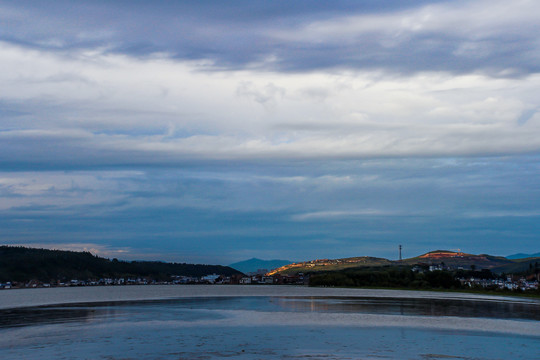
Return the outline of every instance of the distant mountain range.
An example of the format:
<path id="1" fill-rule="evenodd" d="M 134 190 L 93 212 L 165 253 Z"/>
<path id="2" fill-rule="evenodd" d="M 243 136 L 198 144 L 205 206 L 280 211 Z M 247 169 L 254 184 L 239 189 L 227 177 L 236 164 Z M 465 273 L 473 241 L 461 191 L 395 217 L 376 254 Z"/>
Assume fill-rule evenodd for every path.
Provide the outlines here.
<path id="1" fill-rule="evenodd" d="M 540 257 L 540 252 L 533 254 L 528 254 L 520 253 L 507 256 L 505 257 L 508 259 L 518 259 L 533 258 Z"/>
<path id="2" fill-rule="evenodd" d="M 264 260 L 256 258 L 251 259 L 234 263 L 228 266 L 232 268 L 244 273 L 252 273 L 262 269 L 266 269 L 268 271 L 287 265 L 293 263 L 288 260 Z"/>
<path id="3" fill-rule="evenodd" d="M 518 272 L 527 270 L 530 264 L 540 261 L 540 257 L 536 257 L 527 255 L 528 258 L 510 259 L 503 257 L 484 254 L 477 255 L 445 250 L 435 250 L 416 257 L 395 261 L 382 258 L 368 257 L 369 256 L 338 259 L 322 259 L 290 264 L 281 267 L 270 272 L 270 275 L 281 274 L 311 273 L 325 271 L 338 271 L 350 268 L 390 266 L 409 265 L 442 265 L 456 269 L 460 268 L 467 269 L 474 268 L 478 270 L 483 269 L 489 269 L 497 273 L 508 272 Z"/>
<path id="4" fill-rule="evenodd" d="M 171 275 L 191 276 L 198 277 L 215 273 L 227 276 L 235 274 L 256 272 L 261 269 L 266 269 L 272 274 L 281 274 L 312 273 L 366 267 L 430 265 L 442 265 L 455 269 L 488 269 L 497 273 L 518 273 L 538 266 L 540 262 L 540 253 L 532 254 L 515 254 L 507 258 L 482 254 L 478 255 L 444 250 L 432 251 L 419 256 L 398 261 L 365 256 L 339 259 L 321 259 L 297 263 L 286 260 L 264 260 L 255 258 L 235 263 L 229 266 L 175 263 L 170 263 L 155 261 L 125 261 L 111 260 L 95 256 L 87 252 L 35 249 L 23 247 L 0 246 L 0 281 L 25 281 L 33 279 L 48 281 L 54 279 L 77 279 L 82 280 L 109 277 L 115 278 L 126 277 L 146 277 L 158 280 L 169 279 Z"/>

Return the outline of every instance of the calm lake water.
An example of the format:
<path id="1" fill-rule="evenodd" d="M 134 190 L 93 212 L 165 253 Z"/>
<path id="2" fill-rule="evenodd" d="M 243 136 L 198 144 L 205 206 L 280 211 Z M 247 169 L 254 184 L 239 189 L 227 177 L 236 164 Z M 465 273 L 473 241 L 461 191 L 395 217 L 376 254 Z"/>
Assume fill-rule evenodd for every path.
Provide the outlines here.
<path id="1" fill-rule="evenodd" d="M 119 287 L 15 290 L 0 292 L 0 358 L 5 359 L 247 359 L 540 359 L 540 302 L 536 300 L 401 291 L 303 288 L 297 287 L 147 286 L 143 287 Z"/>

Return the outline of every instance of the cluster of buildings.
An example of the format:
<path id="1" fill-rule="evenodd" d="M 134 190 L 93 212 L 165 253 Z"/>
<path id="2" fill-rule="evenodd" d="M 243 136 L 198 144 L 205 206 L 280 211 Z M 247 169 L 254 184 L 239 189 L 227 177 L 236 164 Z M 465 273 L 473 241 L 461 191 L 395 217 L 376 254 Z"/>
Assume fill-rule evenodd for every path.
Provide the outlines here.
<path id="1" fill-rule="evenodd" d="M 40 288 L 59 287 L 82 286 L 92 286 L 115 285 L 144 285 L 166 283 L 164 282 L 157 282 L 152 280 L 139 278 L 105 278 L 97 280 L 84 280 L 72 279 L 68 281 L 58 281 L 44 282 L 37 280 L 31 280 L 27 282 L 12 282 L 0 283 L 0 289 L 25 288 Z"/>
<path id="2" fill-rule="evenodd" d="M 106 278 L 90 280 L 82 280 L 74 279 L 67 281 L 43 282 L 36 280 L 25 282 L 10 282 L 0 283 L 0 289 L 25 288 L 37 288 L 83 286 L 126 285 L 168 285 L 191 284 L 208 284 L 257 285 L 261 284 L 272 285 L 309 285 L 309 274 L 300 273 L 292 274 L 281 274 L 275 271 L 268 272 L 265 268 L 248 274 L 237 274 L 230 276 L 211 274 L 199 277 L 175 275 L 164 281 L 158 281 L 148 277 Z M 520 276 L 511 276 L 496 279 L 478 277 L 482 273 L 477 273 L 477 277 L 462 277 L 458 279 L 464 287 L 492 289 L 502 289 L 522 291 L 539 290 L 540 275 L 532 275 L 527 278 Z M 413 266 L 412 271 L 416 272 L 456 270 L 441 263 L 439 264 L 426 264 Z M 320 266 L 334 264 L 334 260 L 323 259 L 297 264 L 303 266 L 309 265 Z M 358 262 L 358 259 L 350 260 Z M 459 266 L 457 270 L 463 270 Z M 340 259 L 346 261 L 350 259 Z"/>
<path id="3" fill-rule="evenodd" d="M 505 279 L 483 279 L 471 277 L 469 278 L 460 278 L 459 280 L 463 286 L 476 287 L 491 289 L 498 289 L 519 290 L 524 291 L 535 290 L 539 289 L 539 281 L 533 278 L 531 279 L 527 279 L 523 277 L 516 278 L 509 276 Z"/>
<path id="4" fill-rule="evenodd" d="M 257 284 L 284 284 L 307 285 L 309 278 L 303 274 L 291 275 L 281 275 L 277 274 L 272 276 L 265 275 L 257 272 L 257 274 L 246 275 L 240 274 L 229 276 L 214 274 L 199 277 L 174 275 L 167 281 L 157 281 L 150 278 L 105 278 L 93 280 L 82 280 L 74 279 L 67 281 L 45 282 L 34 280 L 26 282 L 12 282 L 0 283 L 0 289 L 25 288 L 39 288 L 60 287 L 83 286 L 102 286 L 125 285 L 168 285 L 191 284 L 248 284 L 252 285 Z"/>
<path id="5" fill-rule="evenodd" d="M 301 273 L 294 275 L 282 275 L 280 274 L 268 275 L 266 270 L 261 270 L 256 272 L 245 275 L 221 276 L 216 274 L 204 276 L 200 278 L 181 276 L 176 276 L 171 283 L 176 284 L 219 284 L 242 285 L 287 285 L 285 284 L 294 285 L 308 285 L 310 277 Z"/>
<path id="6" fill-rule="evenodd" d="M 302 273 L 299 273 L 294 275 L 288 275 L 276 274 L 272 275 L 266 274 L 256 274 L 242 277 L 239 284 L 260 284 L 289 285 L 309 285 L 309 276 Z"/>
<path id="7" fill-rule="evenodd" d="M 526 291 L 539 289 L 539 275 L 532 275 L 527 278 L 520 276 L 514 276 L 510 275 L 505 278 L 497 278 L 495 279 L 491 278 L 473 277 L 475 276 L 458 278 L 462 286 L 467 286 L 472 288 L 477 287 L 488 289 L 498 289 L 517 290 Z M 446 270 L 447 271 L 455 270 L 454 268 L 440 264 L 434 264 L 436 265 L 422 266 L 413 266 L 412 271 L 418 272 L 431 271 L 429 272 Z M 464 267 L 457 267 L 457 270 L 464 270 Z"/>
<path id="8" fill-rule="evenodd" d="M 169 284 L 173 284 L 174 280 L 168 281 L 158 281 L 147 278 L 101 278 L 103 279 L 85 280 L 72 279 L 68 281 L 43 282 L 38 280 L 31 280 L 27 282 L 12 282 L 0 283 L 0 289 L 25 288 L 41 288 L 60 287 L 83 286 L 102 286 L 125 285 L 146 285 Z"/>
<path id="9" fill-rule="evenodd" d="M 453 268 L 442 264 L 438 264 L 432 265 L 434 264 L 430 265 L 421 265 L 423 266 L 417 265 L 412 268 L 413 273 L 414 272 L 418 272 L 423 273 L 421 272 L 428 271 L 432 272 L 435 271 L 447 271 L 456 270 Z M 457 270 L 464 270 L 464 268 L 462 267 L 457 267 Z"/>

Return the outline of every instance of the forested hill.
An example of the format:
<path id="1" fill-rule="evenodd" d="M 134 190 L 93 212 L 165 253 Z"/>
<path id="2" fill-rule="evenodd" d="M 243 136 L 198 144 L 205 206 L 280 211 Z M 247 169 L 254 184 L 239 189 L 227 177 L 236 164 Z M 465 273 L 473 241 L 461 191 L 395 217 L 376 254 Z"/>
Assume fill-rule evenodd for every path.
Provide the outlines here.
<path id="1" fill-rule="evenodd" d="M 84 280 L 104 278 L 137 277 L 147 277 L 157 280 L 168 280 L 171 275 L 199 277 L 211 274 L 215 274 L 228 276 L 241 273 L 236 270 L 226 266 L 177 263 L 169 263 L 153 261 L 119 261 L 115 259 L 111 260 L 95 256 L 88 252 L 81 252 L 57 250 L 38 249 L 22 247 L 0 246 L 0 282 L 13 281 L 28 281 L 34 279 L 42 281 L 79 279 Z"/>

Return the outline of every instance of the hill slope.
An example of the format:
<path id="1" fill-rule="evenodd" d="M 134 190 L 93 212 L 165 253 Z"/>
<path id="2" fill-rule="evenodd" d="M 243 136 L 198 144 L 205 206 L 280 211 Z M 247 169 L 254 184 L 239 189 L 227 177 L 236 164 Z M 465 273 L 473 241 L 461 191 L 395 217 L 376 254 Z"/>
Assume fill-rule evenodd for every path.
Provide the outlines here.
<path id="1" fill-rule="evenodd" d="M 110 260 L 92 255 L 88 252 L 81 252 L 27 248 L 23 247 L 0 246 L 0 281 L 27 281 L 34 279 L 46 282 L 53 280 L 65 280 L 76 279 L 83 280 L 109 277 L 113 278 L 124 277 L 147 277 L 157 280 L 168 280 L 171 275 L 190 276 L 202 276 L 214 273 L 227 276 L 241 272 L 226 266 L 142 261 L 126 261 Z"/>
<path id="2" fill-rule="evenodd" d="M 478 269 L 491 269 L 496 267 L 513 263 L 513 261 L 506 258 L 484 254 L 477 255 L 460 252 L 441 250 L 435 250 L 419 256 L 403 260 L 403 263 L 410 265 L 420 264 L 437 265 L 442 263 L 446 266 L 454 268 L 462 267 L 465 269 L 469 269 L 473 266 Z"/>
<path id="3" fill-rule="evenodd" d="M 357 257 L 338 259 L 321 259 L 304 262 L 289 264 L 269 272 L 269 275 L 280 274 L 287 274 L 304 273 L 322 271 L 336 271 L 348 268 L 367 266 L 381 266 L 394 264 L 388 259 L 365 256 L 363 257 Z"/>
<path id="4" fill-rule="evenodd" d="M 404 265 L 439 265 L 443 263 L 445 267 L 469 269 L 473 266 L 477 269 L 492 269 L 495 271 L 506 266 L 511 266 L 516 264 L 519 260 L 510 260 L 506 258 L 483 254 L 477 255 L 444 250 L 435 250 L 419 256 L 399 261 L 394 261 L 382 258 L 368 257 L 358 257 L 329 260 L 331 259 L 316 260 L 299 263 L 295 263 L 287 265 L 270 272 L 269 275 L 278 274 L 311 273 L 325 271 L 338 271 L 346 269 L 365 267 L 395 266 Z"/>
<path id="5" fill-rule="evenodd" d="M 499 273 L 518 273 L 523 272 L 534 269 L 536 270 L 540 268 L 540 257 L 531 257 L 533 258 L 517 259 L 511 263 L 498 266 L 490 270 Z"/>
<path id="6" fill-rule="evenodd" d="M 260 269 L 272 270 L 292 263 L 292 261 L 284 260 L 264 260 L 256 258 L 234 263 L 229 265 L 229 267 L 233 268 L 240 271 L 244 273 L 255 272 Z"/>

